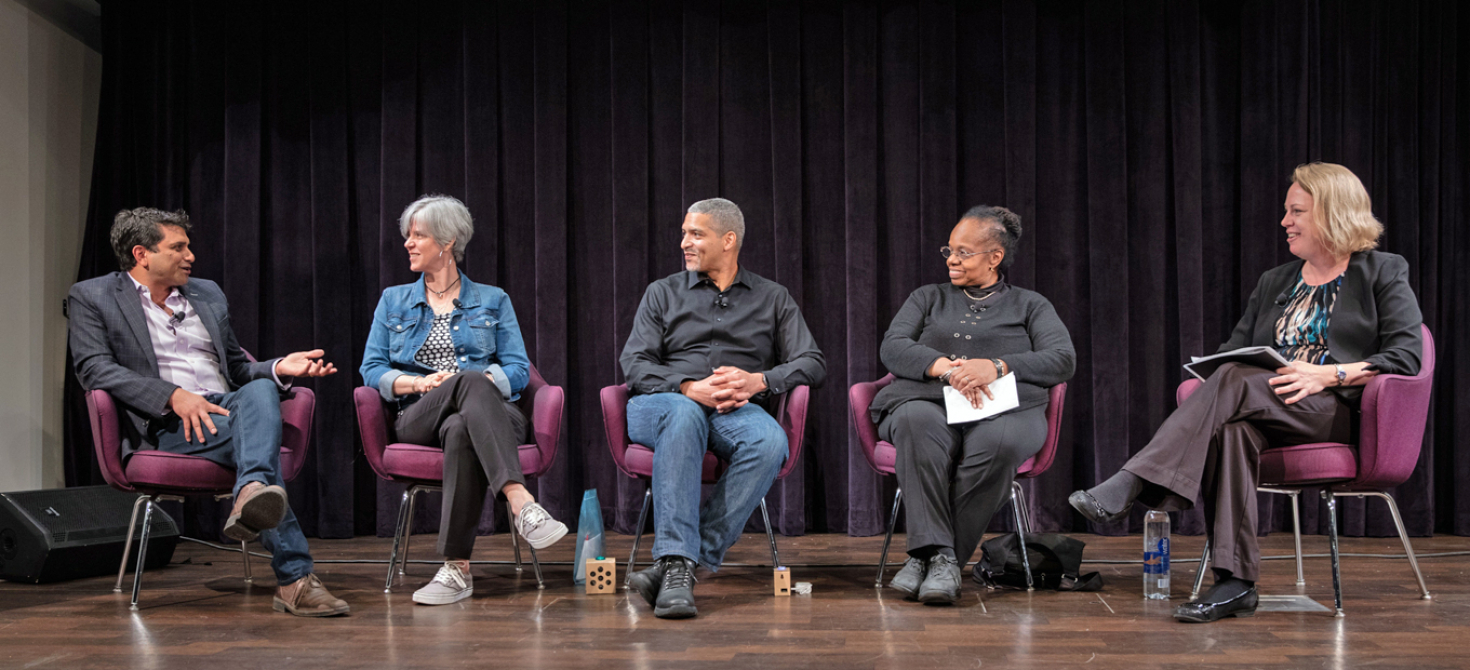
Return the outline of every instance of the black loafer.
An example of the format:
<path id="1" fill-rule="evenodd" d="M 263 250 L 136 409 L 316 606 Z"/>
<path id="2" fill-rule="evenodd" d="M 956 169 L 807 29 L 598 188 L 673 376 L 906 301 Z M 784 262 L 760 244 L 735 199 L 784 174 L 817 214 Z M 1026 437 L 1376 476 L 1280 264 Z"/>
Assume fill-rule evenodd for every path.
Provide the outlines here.
<path id="1" fill-rule="evenodd" d="M 1127 517 L 1134 503 L 1130 502 L 1119 512 L 1111 512 L 1106 509 L 1089 493 L 1085 490 L 1079 490 L 1073 492 L 1068 498 L 1068 503 L 1092 523 L 1102 523 L 1118 521 Z"/>
<path id="2" fill-rule="evenodd" d="M 1259 602 L 1258 592 L 1254 586 L 1228 600 L 1219 603 L 1199 601 L 1184 604 L 1175 609 L 1174 617 L 1182 622 L 1197 623 L 1207 623 L 1231 616 L 1244 618 L 1254 616 Z"/>

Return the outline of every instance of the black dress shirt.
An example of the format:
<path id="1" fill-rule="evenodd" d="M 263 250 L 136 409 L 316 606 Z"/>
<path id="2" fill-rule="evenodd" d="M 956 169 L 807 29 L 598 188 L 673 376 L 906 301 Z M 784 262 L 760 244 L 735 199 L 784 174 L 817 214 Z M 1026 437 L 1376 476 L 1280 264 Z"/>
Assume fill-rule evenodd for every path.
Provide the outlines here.
<path id="1" fill-rule="evenodd" d="M 763 373 L 770 395 L 779 395 L 798 385 L 819 386 L 825 377 L 825 362 L 795 302 L 784 287 L 741 267 L 729 288 L 722 292 L 706 274 L 682 271 L 651 284 L 645 292 L 620 360 L 627 383 L 634 394 L 679 392 L 682 381 L 704 379 L 720 366 L 733 366 L 752 373 Z"/>

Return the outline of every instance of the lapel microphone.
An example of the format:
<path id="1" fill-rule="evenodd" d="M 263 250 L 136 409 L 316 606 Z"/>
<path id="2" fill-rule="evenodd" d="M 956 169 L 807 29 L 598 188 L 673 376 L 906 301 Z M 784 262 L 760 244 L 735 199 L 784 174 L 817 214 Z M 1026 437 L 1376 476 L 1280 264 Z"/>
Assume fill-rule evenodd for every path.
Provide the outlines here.
<path id="1" fill-rule="evenodd" d="M 457 309 L 464 309 L 460 299 L 456 298 L 452 302 L 453 306 Z"/>
<path id="2" fill-rule="evenodd" d="M 719 294 L 714 301 L 714 306 L 724 309 L 730 308 L 730 303 L 727 296 L 723 294 Z"/>

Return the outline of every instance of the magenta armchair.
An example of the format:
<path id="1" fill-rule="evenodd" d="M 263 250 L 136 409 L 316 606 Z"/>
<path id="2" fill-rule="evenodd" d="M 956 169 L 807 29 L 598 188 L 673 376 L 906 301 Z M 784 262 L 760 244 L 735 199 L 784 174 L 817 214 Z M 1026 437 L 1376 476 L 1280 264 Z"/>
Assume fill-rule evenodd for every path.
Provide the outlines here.
<path id="1" fill-rule="evenodd" d="M 420 492 L 441 490 L 443 474 L 443 451 L 437 447 L 397 442 L 379 391 L 373 387 L 358 387 L 353 393 L 365 457 L 374 471 L 381 479 L 406 484 L 395 528 L 395 538 L 384 590 L 390 593 L 396 575 L 404 575 L 416 497 Z M 562 387 L 549 385 L 532 364 L 529 369 L 529 382 L 516 403 L 531 420 L 534 443 L 520 445 L 518 453 L 522 474 L 528 478 L 537 477 L 548 471 L 555 458 L 561 430 L 565 396 Z M 538 588 L 545 589 L 537 553 L 533 546 L 531 550 Z M 515 553 L 517 573 L 522 570 L 520 548 L 514 530 L 510 534 Z"/>
<path id="2" fill-rule="evenodd" d="M 653 450 L 644 445 L 631 442 L 627 432 L 626 408 L 630 393 L 628 387 L 622 384 L 603 388 L 599 394 L 608 444 L 615 463 L 620 471 L 632 478 L 651 479 L 653 470 Z M 801 384 L 780 397 L 773 414 L 788 437 L 788 456 L 777 476 L 777 480 L 782 480 L 796 468 L 803 444 L 810 388 Z M 634 570 L 643 532 L 651 502 L 652 486 L 646 490 L 636 529 L 635 540 L 626 570 L 625 587 Z M 713 454 L 706 451 L 703 463 L 702 482 L 709 483 L 716 482 L 726 465 Z M 771 550 L 773 567 L 781 565 L 774 533 L 768 514 L 764 498 L 762 498 L 760 508 Z"/>
<path id="3" fill-rule="evenodd" d="M 1336 616 L 1343 616 L 1335 498 L 1375 496 L 1386 501 L 1424 600 L 1431 599 L 1396 504 L 1389 490 L 1405 483 L 1417 465 L 1426 425 L 1436 358 L 1433 338 L 1427 326 L 1421 326 L 1424 345 L 1419 375 L 1378 375 L 1365 384 L 1361 405 L 1358 446 L 1340 443 L 1314 443 L 1271 448 L 1260 453 L 1258 490 L 1291 496 L 1296 547 L 1297 585 L 1304 585 L 1298 498 L 1304 487 L 1321 487 L 1321 495 L 1327 502 Z M 1198 595 L 1213 544 L 1208 538 L 1194 582 L 1191 600 Z M 1190 379 L 1179 386 L 1175 396 L 1180 404 L 1202 385 L 1198 379 Z"/>
<path id="4" fill-rule="evenodd" d="M 236 478 L 235 471 L 199 457 L 152 450 L 138 450 L 123 464 L 121 452 L 120 418 L 113 398 L 104 390 L 92 390 L 85 393 L 96 458 L 105 480 L 115 489 L 140 494 L 133 508 L 123 555 L 114 591 L 120 592 L 137 522 L 139 505 L 145 506 L 130 607 L 136 610 L 147 551 L 152 515 L 157 502 L 163 500 L 181 501 L 189 495 L 212 495 L 217 500 L 232 497 Z M 284 394 L 281 404 L 283 427 L 281 454 L 282 477 L 286 481 L 294 480 L 305 464 L 315 405 L 314 391 L 304 388 L 291 388 Z M 253 582 L 249 553 L 241 541 L 246 583 Z"/>
<path id="5" fill-rule="evenodd" d="M 1049 402 L 1046 413 L 1048 432 L 1042 449 L 1019 467 L 1011 486 L 1011 502 L 1018 534 L 1024 548 L 1024 534 L 1032 532 L 1030 518 L 1024 492 L 1018 480 L 1035 478 L 1047 471 L 1055 459 L 1060 433 L 1060 422 L 1065 403 L 1066 383 L 1063 382 L 1049 389 Z M 881 475 L 895 475 L 896 447 L 890 443 L 879 439 L 877 426 L 870 420 L 869 409 L 873 400 L 881 389 L 892 383 L 896 377 L 890 374 L 876 381 L 855 383 L 849 391 L 849 403 L 853 422 L 865 460 L 873 470 Z M 896 490 L 893 505 L 874 586 L 881 589 L 886 561 L 904 493 L 901 488 Z M 1027 552 L 1022 551 L 1022 556 L 1027 577 L 1028 590 L 1034 590 Z"/>

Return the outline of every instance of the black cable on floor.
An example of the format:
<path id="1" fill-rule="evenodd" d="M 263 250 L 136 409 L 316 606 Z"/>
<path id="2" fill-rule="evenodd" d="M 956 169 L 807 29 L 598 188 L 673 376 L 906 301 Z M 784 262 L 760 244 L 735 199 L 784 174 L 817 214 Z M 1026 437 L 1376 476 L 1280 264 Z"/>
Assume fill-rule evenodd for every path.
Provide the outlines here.
<path id="1" fill-rule="evenodd" d="M 848 563 L 810 563 L 796 564 L 792 563 L 784 566 L 798 568 L 841 568 L 872 567 L 871 563 L 854 564 Z M 386 559 L 313 559 L 316 564 L 388 564 Z M 1339 557 L 1394 559 L 1406 559 L 1408 554 L 1343 553 Z M 199 544 L 221 551 L 240 553 L 241 549 L 180 535 L 180 539 Z M 1415 553 L 1417 559 L 1470 556 L 1470 550 L 1432 553 Z M 1142 565 L 1142 559 L 1132 560 L 1083 559 L 1082 564 Z M 516 565 L 515 561 L 471 560 L 472 565 Z M 728 562 L 722 566 L 742 568 L 773 567 L 768 564 L 756 564 Z M 1295 560 L 1295 554 L 1263 556 L 1261 560 Z M 573 566 L 573 561 L 539 561 L 544 566 Z M 407 563 L 427 565 L 436 565 L 443 562 L 435 560 L 411 559 Z M 1324 554 L 1304 554 L 1302 558 L 1330 558 L 1330 553 Z M 269 560 L 272 555 L 251 551 L 251 556 Z M 1172 560 L 1176 563 L 1195 563 L 1198 559 L 1181 557 L 1183 560 Z"/>

